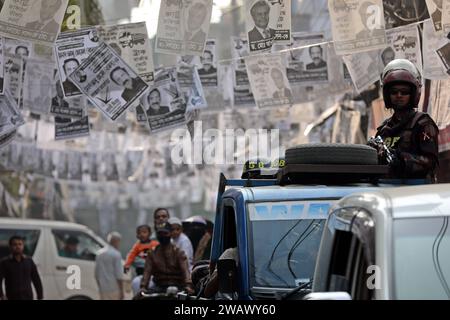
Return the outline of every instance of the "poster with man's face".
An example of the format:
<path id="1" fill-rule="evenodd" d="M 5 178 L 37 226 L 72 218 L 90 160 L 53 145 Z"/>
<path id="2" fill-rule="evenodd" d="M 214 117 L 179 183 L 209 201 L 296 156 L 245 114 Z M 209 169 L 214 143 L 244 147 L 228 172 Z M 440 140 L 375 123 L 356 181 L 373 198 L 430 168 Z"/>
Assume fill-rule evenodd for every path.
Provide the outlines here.
<path id="1" fill-rule="evenodd" d="M 65 98 L 64 95 L 59 75 L 56 68 L 53 73 L 52 89 L 52 98 L 50 112 L 53 115 L 64 118 L 75 119 L 79 120 L 83 117 L 86 106 L 86 97 L 82 96 L 70 98 Z"/>
<path id="2" fill-rule="evenodd" d="M 278 1 L 258 0 L 250 0 L 245 2 L 246 18 L 246 29 L 250 54 L 261 52 L 270 52 L 272 48 L 277 32 L 277 25 L 280 14 L 280 7 Z"/>
<path id="3" fill-rule="evenodd" d="M 4 52 L 9 55 L 16 55 L 25 59 L 32 57 L 32 52 L 33 50 L 32 43 L 28 41 L 16 39 L 5 38 L 4 41 Z"/>
<path id="4" fill-rule="evenodd" d="M 334 44 L 337 55 L 346 55 L 361 52 L 372 51 L 378 49 L 383 49 L 386 45 L 385 23 L 384 18 L 383 4 L 382 0 L 328 0 L 328 5 L 331 19 Z"/>
<path id="5" fill-rule="evenodd" d="M 218 78 L 217 61 L 216 40 L 214 39 L 207 40 L 205 49 L 200 59 L 200 67 L 198 71 L 201 81 L 204 88 L 218 88 Z"/>
<path id="6" fill-rule="evenodd" d="M 68 77 L 88 98 L 97 108 L 101 110 L 106 117 L 114 121 L 124 114 L 128 108 L 138 102 L 142 95 L 147 91 L 149 87 L 127 63 L 119 56 L 115 50 L 103 42 L 80 66 L 80 67 Z"/>
<path id="7" fill-rule="evenodd" d="M 155 51 L 159 53 L 182 55 L 195 55 L 200 56 L 203 52 L 209 31 L 213 2 L 212 0 L 199 0 L 187 1 L 176 0 L 172 1 L 162 1 L 160 9 L 157 34 L 156 39 Z"/>
<path id="8" fill-rule="evenodd" d="M 100 43 L 100 39 L 96 28 L 91 27 L 80 30 L 61 33 L 56 42 L 55 49 L 60 81 L 65 98 L 78 97 L 82 95 L 82 94 L 78 87 L 68 78 L 88 57 L 98 46 Z"/>
<path id="9" fill-rule="evenodd" d="M 144 95 L 142 104 L 145 106 L 146 114 L 151 133 L 158 132 L 182 125 L 186 123 L 186 117 L 187 107 L 186 102 L 178 81 L 176 67 L 166 68 L 157 71 L 155 77 L 155 82 L 148 92 Z"/>
<path id="10" fill-rule="evenodd" d="M 100 38 L 111 47 L 123 58 L 125 62 L 133 68 L 146 83 L 151 84 L 154 78 L 153 54 L 145 22 L 108 26 L 97 26 Z"/>
<path id="11" fill-rule="evenodd" d="M 233 46 L 232 47 L 233 69 L 233 83 L 234 87 L 245 88 L 249 88 L 249 83 L 247 71 L 244 58 L 249 55 L 248 45 L 248 41 L 245 39 L 237 37 L 232 37 L 231 42 Z"/>
<path id="12" fill-rule="evenodd" d="M 4 92 L 8 92 L 15 101 L 18 106 L 22 105 L 21 104 L 23 80 L 23 60 L 21 57 L 14 55 L 8 55 L 4 54 Z"/>
<path id="13" fill-rule="evenodd" d="M 326 44 L 321 44 L 324 40 L 323 34 L 316 34 L 294 33 L 293 36 L 293 42 L 291 46 L 288 46 L 289 51 L 287 55 L 288 57 L 287 75 L 290 83 L 310 85 L 328 82 L 328 48 Z"/>
<path id="14" fill-rule="evenodd" d="M 381 57 L 383 65 L 383 69 L 391 61 L 395 59 L 406 59 L 412 62 L 420 71 L 422 74 L 422 58 L 419 31 L 417 25 L 410 25 L 387 30 L 386 33 L 388 45 L 386 49 L 382 50 Z"/>
<path id="15" fill-rule="evenodd" d="M 22 39 L 44 44 L 51 45 L 55 42 L 60 29 L 69 0 L 36 0 L 32 1 L 14 0 L 5 0 L 4 6 L 0 14 L 0 34 L 6 37 Z"/>
<path id="16" fill-rule="evenodd" d="M 273 55 L 261 57 L 257 56 L 250 56 L 246 58 L 246 63 L 251 86 L 258 108 L 277 107 L 293 104 L 293 95 L 287 78 L 285 69 L 282 62 L 282 56 L 273 54 Z"/>
<path id="17" fill-rule="evenodd" d="M 32 59 L 28 59 L 27 64 L 23 88 L 23 107 L 31 111 L 35 114 L 39 114 L 44 115 L 48 114 L 52 101 L 52 94 L 54 86 L 53 78 L 54 70 L 54 65 L 55 64 Z"/>

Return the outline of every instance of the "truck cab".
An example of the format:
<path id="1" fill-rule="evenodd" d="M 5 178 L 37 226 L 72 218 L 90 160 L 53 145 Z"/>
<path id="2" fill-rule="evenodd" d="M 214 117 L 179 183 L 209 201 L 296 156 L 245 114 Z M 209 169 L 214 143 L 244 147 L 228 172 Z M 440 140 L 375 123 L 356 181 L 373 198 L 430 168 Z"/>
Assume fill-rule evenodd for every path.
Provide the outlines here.
<path id="1" fill-rule="evenodd" d="M 355 193 L 342 199 L 333 207 L 327 220 L 318 256 L 312 293 L 304 298 L 311 300 L 395 300 L 450 299 L 450 232 L 448 225 L 450 214 L 450 184 L 442 184 L 389 189 L 381 188 L 375 191 Z"/>
<path id="2" fill-rule="evenodd" d="M 274 179 L 259 179 L 254 175 L 243 174 L 250 179 L 228 180 L 222 175 L 218 193 L 217 208 L 212 244 L 211 266 L 215 267 L 227 249 L 237 248 L 238 255 L 234 279 L 234 297 L 240 300 L 252 300 L 300 298 L 310 291 L 313 280 L 317 255 L 330 208 L 339 200 L 356 192 L 364 192 L 375 191 L 382 186 L 391 187 L 399 186 L 400 182 L 378 180 L 386 175 L 388 168 L 384 166 L 372 165 L 363 160 L 363 164 L 303 164 L 291 154 L 286 160 L 286 166 L 278 171 Z M 316 148 L 306 146 L 300 153 L 295 149 L 296 154 L 301 154 L 305 162 L 313 162 L 306 154 L 317 152 Z M 326 156 L 329 162 L 333 154 L 333 147 L 330 154 Z"/>

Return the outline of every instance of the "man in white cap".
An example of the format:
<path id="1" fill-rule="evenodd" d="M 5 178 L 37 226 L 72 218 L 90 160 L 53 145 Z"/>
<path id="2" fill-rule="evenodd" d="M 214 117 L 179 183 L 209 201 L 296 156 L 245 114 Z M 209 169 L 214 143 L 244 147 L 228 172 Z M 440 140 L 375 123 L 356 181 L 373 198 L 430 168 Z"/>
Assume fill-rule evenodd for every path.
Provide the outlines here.
<path id="1" fill-rule="evenodd" d="M 193 247 L 191 242 L 189 238 L 183 233 L 183 229 L 181 220 L 175 217 L 169 219 L 168 223 L 170 224 L 171 228 L 171 233 L 172 243 L 181 250 L 183 250 L 186 255 L 188 259 L 189 270 L 192 271 L 193 261 Z"/>
<path id="2" fill-rule="evenodd" d="M 121 252 L 120 254 L 119 249 L 122 236 L 117 232 L 112 232 L 107 236 L 108 246 L 100 250 L 96 258 L 95 273 L 95 277 L 99 288 L 101 300 L 123 300 L 124 298 L 123 277 L 124 279 Z"/>

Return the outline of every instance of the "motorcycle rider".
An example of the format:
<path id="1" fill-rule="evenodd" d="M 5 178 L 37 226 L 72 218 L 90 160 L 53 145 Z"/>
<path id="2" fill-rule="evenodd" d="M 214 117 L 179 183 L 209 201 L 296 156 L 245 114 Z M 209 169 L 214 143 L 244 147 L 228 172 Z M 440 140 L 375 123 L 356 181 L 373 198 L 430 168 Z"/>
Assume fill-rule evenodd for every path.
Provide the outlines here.
<path id="1" fill-rule="evenodd" d="M 416 111 L 421 97 L 422 79 L 420 72 L 414 64 L 405 59 L 397 59 L 390 62 L 385 68 L 382 75 L 383 96 L 386 108 L 395 110 L 393 116 L 385 121 L 378 127 L 376 136 L 380 136 L 384 141 L 385 145 L 394 152 L 394 160 L 391 164 L 390 176 L 393 178 L 426 179 L 430 182 L 436 182 L 436 169 L 438 165 L 438 141 L 439 129 L 433 120 L 428 114 Z M 383 152 L 378 149 L 381 162 L 385 162 Z"/>
<path id="2" fill-rule="evenodd" d="M 148 253 L 145 265 L 144 272 L 140 287 L 142 292 L 146 292 L 151 278 L 153 279 L 152 284 L 149 291 L 159 293 L 166 292 L 167 288 L 172 287 L 176 287 L 180 290 L 185 290 L 189 293 L 193 292 L 187 258 L 184 252 L 171 243 L 171 227 L 169 223 L 165 223 L 164 225 L 159 226 L 156 230 L 158 242 L 161 243 L 153 250 Z"/>

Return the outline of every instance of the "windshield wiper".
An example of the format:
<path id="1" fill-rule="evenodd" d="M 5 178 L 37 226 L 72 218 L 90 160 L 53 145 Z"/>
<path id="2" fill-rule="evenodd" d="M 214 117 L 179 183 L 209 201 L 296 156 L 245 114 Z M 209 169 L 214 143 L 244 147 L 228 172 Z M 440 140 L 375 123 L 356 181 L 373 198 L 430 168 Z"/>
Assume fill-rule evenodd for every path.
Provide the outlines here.
<path id="1" fill-rule="evenodd" d="M 271 265 L 275 256 L 275 253 L 278 248 L 282 242 L 289 234 L 293 230 L 299 225 L 302 220 L 299 220 L 295 225 L 288 230 L 285 234 L 278 242 L 274 248 L 271 254 L 267 269 L 277 278 L 283 282 L 288 286 L 289 286 L 288 282 L 286 281 L 273 271 Z"/>
<path id="2" fill-rule="evenodd" d="M 292 269 L 291 264 L 291 259 L 292 255 L 295 250 L 304 240 L 308 238 L 310 234 L 315 230 L 313 228 L 302 240 L 302 238 L 307 231 L 312 227 L 315 222 L 315 220 L 312 220 L 312 221 L 303 232 L 299 237 L 290 250 L 287 258 L 288 268 L 292 276 L 293 276 L 295 280 L 297 277 Z"/>
<path id="3" fill-rule="evenodd" d="M 280 297 L 280 300 L 285 300 L 291 297 L 296 294 L 302 290 L 312 286 L 313 281 L 312 278 L 309 282 L 305 283 L 302 284 L 295 288 L 289 292 L 285 294 Z"/>

